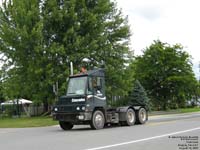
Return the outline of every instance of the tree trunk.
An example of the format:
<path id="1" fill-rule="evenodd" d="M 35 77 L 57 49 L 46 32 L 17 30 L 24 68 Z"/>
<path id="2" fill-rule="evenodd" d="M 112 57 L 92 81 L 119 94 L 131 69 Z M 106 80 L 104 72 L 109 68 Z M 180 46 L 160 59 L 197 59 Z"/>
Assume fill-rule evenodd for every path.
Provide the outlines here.
<path id="1" fill-rule="evenodd" d="M 43 108 L 43 113 L 49 112 L 48 111 L 48 105 L 49 107 L 48 100 L 46 98 L 45 101 L 43 103 L 44 107 Z"/>

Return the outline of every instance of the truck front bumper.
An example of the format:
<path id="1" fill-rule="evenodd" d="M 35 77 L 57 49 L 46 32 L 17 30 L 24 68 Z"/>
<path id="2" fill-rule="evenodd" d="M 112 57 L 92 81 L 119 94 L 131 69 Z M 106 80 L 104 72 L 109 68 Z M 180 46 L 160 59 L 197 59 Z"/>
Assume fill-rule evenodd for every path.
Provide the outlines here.
<path id="1" fill-rule="evenodd" d="M 53 118 L 54 120 L 63 121 L 75 123 L 80 123 L 90 121 L 92 117 L 92 112 L 81 112 L 77 113 L 55 113 L 51 114 L 53 115 Z"/>

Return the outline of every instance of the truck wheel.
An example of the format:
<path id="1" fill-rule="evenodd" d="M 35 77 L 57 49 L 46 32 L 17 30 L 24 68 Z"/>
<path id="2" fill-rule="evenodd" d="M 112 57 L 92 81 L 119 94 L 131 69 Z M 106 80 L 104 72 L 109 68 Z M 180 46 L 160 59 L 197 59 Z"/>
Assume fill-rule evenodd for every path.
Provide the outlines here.
<path id="1" fill-rule="evenodd" d="M 136 120 L 135 111 L 133 109 L 129 108 L 126 113 L 126 120 L 125 125 L 129 126 L 133 126 L 134 125 Z"/>
<path id="2" fill-rule="evenodd" d="M 138 112 L 137 113 L 137 123 L 140 124 L 144 124 L 147 120 L 147 112 L 145 108 L 140 108 Z"/>
<path id="3" fill-rule="evenodd" d="M 59 121 L 59 123 L 60 127 L 64 130 L 69 130 L 73 128 L 73 124 L 69 122 Z"/>
<path id="4" fill-rule="evenodd" d="M 104 128 L 105 123 L 105 119 L 104 115 L 102 111 L 97 110 L 93 113 L 91 123 L 90 125 L 92 129 L 96 129 L 96 130 Z"/>

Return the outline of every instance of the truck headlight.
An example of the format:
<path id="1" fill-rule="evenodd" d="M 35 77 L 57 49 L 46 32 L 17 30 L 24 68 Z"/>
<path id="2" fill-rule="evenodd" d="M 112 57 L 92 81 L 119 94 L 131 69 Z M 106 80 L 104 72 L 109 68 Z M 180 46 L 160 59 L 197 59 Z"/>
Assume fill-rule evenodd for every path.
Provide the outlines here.
<path id="1" fill-rule="evenodd" d="M 76 107 L 76 111 L 77 109 L 79 112 L 80 108 L 81 107 Z"/>
<path id="2" fill-rule="evenodd" d="M 55 112 L 59 110 L 58 109 L 56 106 L 54 109 Z"/>
<path id="3" fill-rule="evenodd" d="M 86 109 L 84 105 L 82 108 L 82 110 L 85 110 Z"/>

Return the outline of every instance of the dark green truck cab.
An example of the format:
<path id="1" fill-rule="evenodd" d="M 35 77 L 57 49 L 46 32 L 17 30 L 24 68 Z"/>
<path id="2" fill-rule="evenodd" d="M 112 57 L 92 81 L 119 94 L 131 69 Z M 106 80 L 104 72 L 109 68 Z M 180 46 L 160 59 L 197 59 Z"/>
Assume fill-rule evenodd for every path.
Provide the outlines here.
<path id="1" fill-rule="evenodd" d="M 67 94 L 59 98 L 59 100 L 53 108 L 53 119 L 59 121 L 60 127 L 64 130 L 68 130 L 73 128 L 73 125 L 89 124 L 93 129 L 102 129 L 105 124 L 109 124 L 118 123 L 131 126 L 135 124 L 136 121 L 142 124 L 146 122 L 148 118 L 147 111 L 145 106 L 139 105 L 122 107 L 114 108 L 108 108 L 106 101 L 105 90 L 105 84 L 104 69 L 95 69 L 86 72 L 71 76 L 69 78 Z"/>

